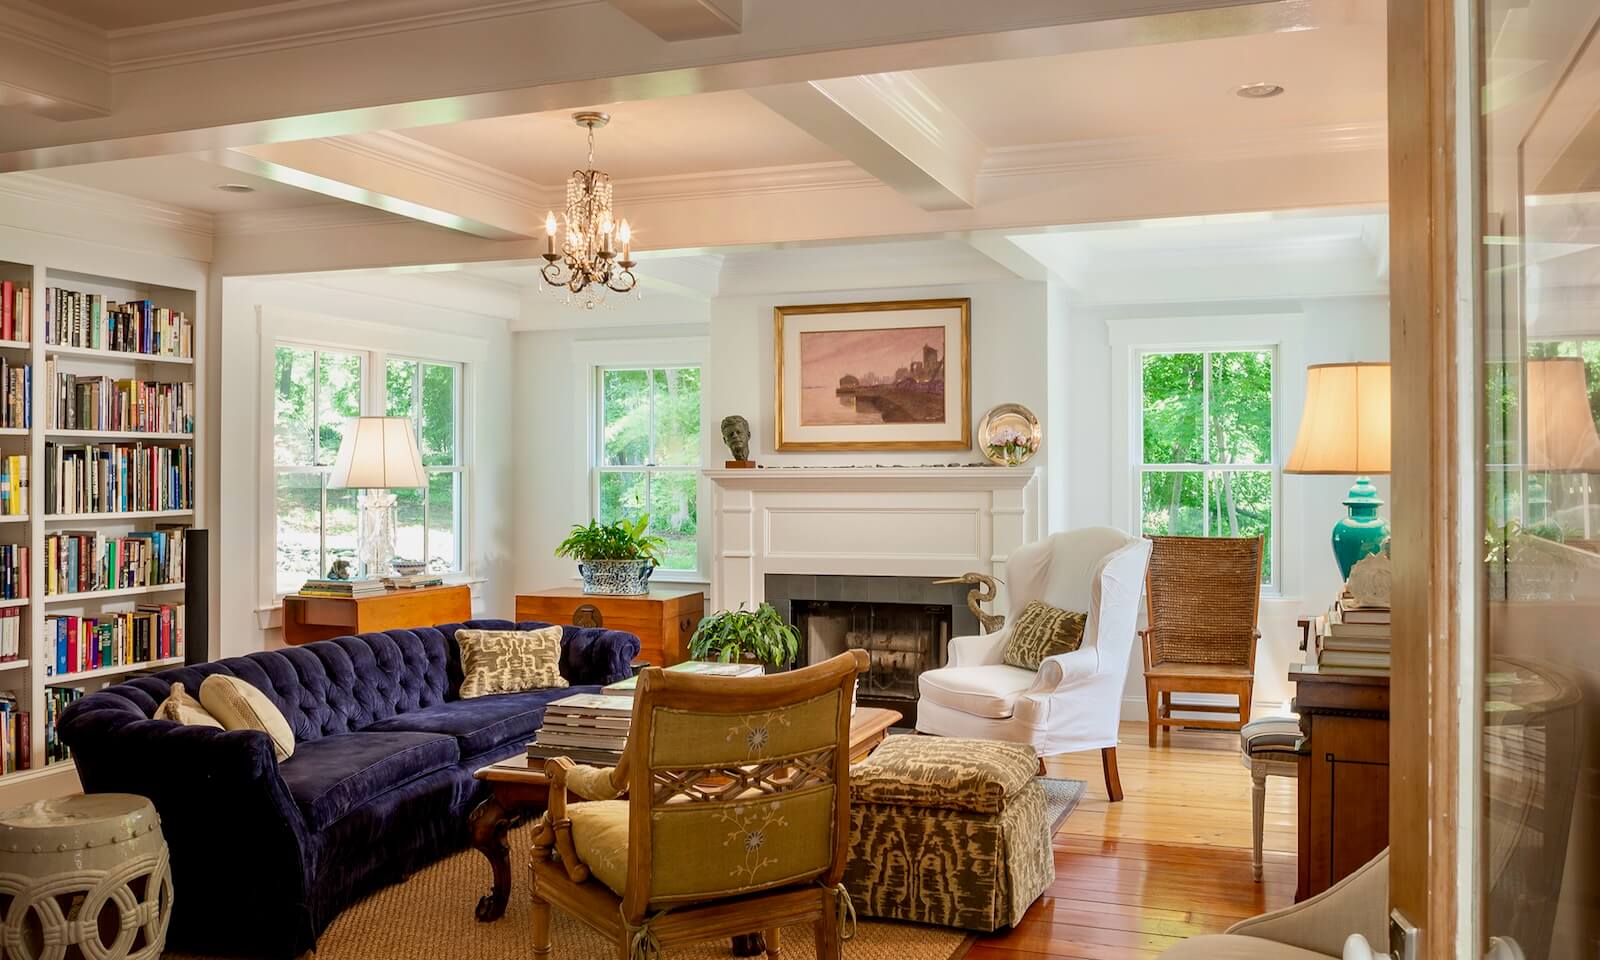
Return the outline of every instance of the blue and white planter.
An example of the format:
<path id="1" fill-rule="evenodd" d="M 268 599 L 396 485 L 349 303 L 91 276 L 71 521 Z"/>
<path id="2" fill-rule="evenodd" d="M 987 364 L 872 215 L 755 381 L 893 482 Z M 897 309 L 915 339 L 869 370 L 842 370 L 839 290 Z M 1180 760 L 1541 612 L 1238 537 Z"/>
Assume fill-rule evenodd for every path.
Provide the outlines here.
<path id="1" fill-rule="evenodd" d="M 594 595 L 630 596 L 646 594 L 649 590 L 649 579 L 656 565 L 654 560 L 647 559 L 634 560 L 591 560 L 578 563 L 578 568 L 583 581 L 583 594 Z"/>

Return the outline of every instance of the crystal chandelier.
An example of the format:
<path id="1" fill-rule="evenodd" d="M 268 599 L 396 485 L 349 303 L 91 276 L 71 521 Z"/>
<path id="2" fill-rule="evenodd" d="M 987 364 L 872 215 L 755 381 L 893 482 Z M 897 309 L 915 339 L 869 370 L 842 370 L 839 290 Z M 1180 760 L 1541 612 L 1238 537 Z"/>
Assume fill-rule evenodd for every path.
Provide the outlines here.
<path id="1" fill-rule="evenodd" d="M 637 281 L 632 271 L 635 263 L 630 257 L 631 230 L 626 219 L 616 220 L 612 207 L 613 190 L 609 175 L 594 168 L 594 131 L 609 121 L 608 113 L 585 111 L 572 114 L 575 122 L 588 130 L 588 160 L 586 169 L 573 171 L 567 182 L 565 208 L 565 234 L 559 250 L 556 244 L 558 226 L 554 211 L 548 212 L 545 223 L 547 236 L 546 265 L 540 272 L 545 283 L 552 288 L 566 290 L 568 302 L 580 303 L 588 310 L 604 302 L 607 291 L 626 294 L 634 289 Z"/>

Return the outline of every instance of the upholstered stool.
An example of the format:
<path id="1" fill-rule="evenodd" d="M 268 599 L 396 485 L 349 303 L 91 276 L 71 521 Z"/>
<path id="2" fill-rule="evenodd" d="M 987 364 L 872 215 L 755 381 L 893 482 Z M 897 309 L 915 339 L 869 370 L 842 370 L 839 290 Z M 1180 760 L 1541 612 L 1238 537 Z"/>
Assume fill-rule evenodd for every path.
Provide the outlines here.
<path id="1" fill-rule="evenodd" d="M 0 921 L 0 955 L 10 958 L 83 957 L 98 960 L 156 960 L 162 952 L 174 898 L 167 851 L 155 809 L 146 798 L 126 794 L 91 794 L 48 800 L 0 812 L 0 903 L 10 900 Z"/>
<path id="2" fill-rule="evenodd" d="M 1045 796 L 1036 776 L 1038 757 L 1029 745 L 986 740 L 892 735 L 867 759 L 851 768 L 851 856 L 843 879 L 859 915 L 956 927 L 985 932 L 1016 923 L 1055 877 Z"/>
<path id="3" fill-rule="evenodd" d="M 1256 881 L 1261 881 L 1263 872 L 1263 839 L 1266 777 L 1273 775 L 1297 778 L 1301 751 L 1302 732 L 1297 717 L 1272 717 L 1251 721 L 1241 728 L 1241 760 L 1252 775 L 1252 802 L 1253 876 Z"/>

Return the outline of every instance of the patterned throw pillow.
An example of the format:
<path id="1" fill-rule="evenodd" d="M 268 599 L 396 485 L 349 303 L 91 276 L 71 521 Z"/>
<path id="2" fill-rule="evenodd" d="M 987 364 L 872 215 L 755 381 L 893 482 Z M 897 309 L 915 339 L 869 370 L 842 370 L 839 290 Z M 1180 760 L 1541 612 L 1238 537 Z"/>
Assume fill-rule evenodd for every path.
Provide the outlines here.
<path id="1" fill-rule="evenodd" d="M 153 718 L 172 721 L 180 724 L 212 727 L 223 730 L 223 724 L 209 713 L 200 702 L 186 692 L 181 682 L 173 682 L 169 695 L 157 708 Z"/>
<path id="2" fill-rule="evenodd" d="M 558 625 L 532 631 L 488 630 L 462 629 L 456 633 L 464 676 L 459 696 L 465 699 L 493 694 L 522 692 L 539 689 L 568 687 L 568 683 L 559 670 L 562 628 Z"/>
<path id="3" fill-rule="evenodd" d="M 1028 604 L 1016 620 L 1002 656 L 1004 664 L 1037 671 L 1045 658 L 1077 650 L 1081 644 L 1086 624 L 1087 614 L 1059 609 L 1039 601 L 1033 601 Z"/>

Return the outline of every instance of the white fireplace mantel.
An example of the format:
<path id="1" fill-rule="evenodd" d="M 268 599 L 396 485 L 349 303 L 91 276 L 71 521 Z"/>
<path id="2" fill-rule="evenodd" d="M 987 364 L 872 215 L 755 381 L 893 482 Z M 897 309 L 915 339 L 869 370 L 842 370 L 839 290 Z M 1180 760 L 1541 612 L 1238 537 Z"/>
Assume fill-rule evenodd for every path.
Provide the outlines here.
<path id="1" fill-rule="evenodd" d="M 1041 536 L 1039 471 L 1030 467 L 783 467 L 706 470 L 711 487 L 714 571 L 711 588 L 713 609 L 735 609 L 742 603 L 752 607 L 764 600 L 766 574 L 816 574 L 953 577 L 973 570 L 1004 579 L 1005 563 L 1012 550 Z"/>

